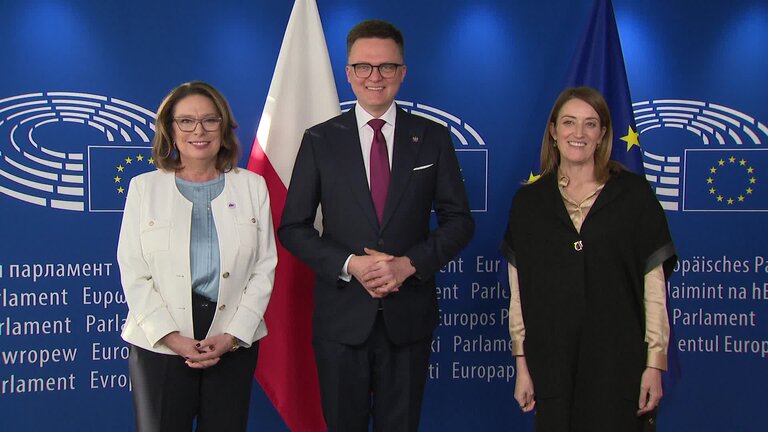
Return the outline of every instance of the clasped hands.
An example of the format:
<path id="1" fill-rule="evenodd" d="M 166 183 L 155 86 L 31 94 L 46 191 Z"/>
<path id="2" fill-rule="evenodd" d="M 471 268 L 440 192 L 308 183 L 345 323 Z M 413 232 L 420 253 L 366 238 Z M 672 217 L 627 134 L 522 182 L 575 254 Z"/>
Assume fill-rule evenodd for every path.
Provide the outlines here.
<path id="1" fill-rule="evenodd" d="M 168 347 L 177 354 L 185 359 L 187 366 L 196 369 L 204 369 L 213 366 L 219 362 L 222 355 L 230 351 L 233 345 L 234 337 L 226 333 L 210 337 L 200 341 L 180 335 L 179 332 L 172 332 L 162 338 L 160 342 Z"/>
<path id="2" fill-rule="evenodd" d="M 365 255 L 353 255 L 347 266 L 348 273 L 355 277 L 373 298 L 383 298 L 393 292 L 397 292 L 407 278 L 414 274 L 416 270 L 411 263 L 410 259 L 406 257 L 398 257 L 371 249 L 364 248 Z"/>

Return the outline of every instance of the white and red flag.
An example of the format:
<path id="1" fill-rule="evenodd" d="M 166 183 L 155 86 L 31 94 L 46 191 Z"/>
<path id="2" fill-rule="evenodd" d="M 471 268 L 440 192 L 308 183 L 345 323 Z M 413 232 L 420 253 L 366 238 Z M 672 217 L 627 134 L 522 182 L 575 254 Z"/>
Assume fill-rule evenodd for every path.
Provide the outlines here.
<path id="1" fill-rule="evenodd" d="M 269 189 L 274 223 L 278 226 L 283 210 L 295 159 L 305 130 L 340 113 L 339 101 L 318 9 L 315 0 L 295 0 L 286 30 L 247 168 L 263 176 Z M 290 429 L 295 432 L 326 431 L 321 409 L 318 379 L 311 342 L 314 277 L 310 269 L 283 248 L 278 240 L 278 262 L 275 278 L 275 284 L 265 319 L 270 333 L 261 341 L 256 378 Z"/>

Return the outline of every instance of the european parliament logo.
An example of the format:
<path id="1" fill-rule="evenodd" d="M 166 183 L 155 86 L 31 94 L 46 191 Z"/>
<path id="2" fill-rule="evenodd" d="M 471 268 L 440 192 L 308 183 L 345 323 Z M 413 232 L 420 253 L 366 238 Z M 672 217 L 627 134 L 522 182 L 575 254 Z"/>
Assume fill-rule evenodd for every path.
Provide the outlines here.
<path id="1" fill-rule="evenodd" d="M 123 100 L 100 95 L 72 92 L 40 92 L 0 98 L 0 194 L 25 203 L 55 209 L 84 212 L 122 212 L 129 181 L 133 176 L 154 169 L 150 145 L 151 137 L 154 133 L 154 113 L 144 108 Z"/>
<path id="2" fill-rule="evenodd" d="M 646 176 L 663 207 L 670 211 L 736 212 L 768 212 L 768 175 L 768 153 L 762 147 L 768 139 L 768 129 L 765 124 L 746 114 L 724 106 L 700 101 L 663 99 L 633 103 L 633 111 L 639 133 L 643 136 L 643 155 Z M 663 143 L 652 151 L 647 150 L 653 142 Z"/>
<path id="3" fill-rule="evenodd" d="M 472 126 L 455 115 L 434 107 L 424 104 L 407 101 L 397 100 L 399 107 L 413 114 L 433 121 L 447 127 L 454 138 L 455 150 L 464 177 L 465 185 L 468 196 L 471 212 L 488 212 L 488 149 L 484 140 Z M 340 103 L 342 111 L 347 111 L 354 106 L 355 101 L 345 101 Z"/>

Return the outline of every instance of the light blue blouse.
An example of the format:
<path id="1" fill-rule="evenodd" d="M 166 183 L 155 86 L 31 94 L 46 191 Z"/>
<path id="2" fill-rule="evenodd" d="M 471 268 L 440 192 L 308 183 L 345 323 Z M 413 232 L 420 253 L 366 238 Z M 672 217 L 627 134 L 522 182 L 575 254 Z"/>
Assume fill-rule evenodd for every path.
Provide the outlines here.
<path id="1" fill-rule="evenodd" d="M 192 291 L 214 302 L 218 300 L 220 264 L 220 254 L 218 237 L 210 205 L 211 201 L 223 192 L 225 178 L 222 173 L 218 178 L 205 182 L 192 182 L 181 179 L 177 176 L 175 180 L 177 188 L 186 199 L 193 203 L 191 222 L 190 245 L 190 266 L 192 278 Z"/>

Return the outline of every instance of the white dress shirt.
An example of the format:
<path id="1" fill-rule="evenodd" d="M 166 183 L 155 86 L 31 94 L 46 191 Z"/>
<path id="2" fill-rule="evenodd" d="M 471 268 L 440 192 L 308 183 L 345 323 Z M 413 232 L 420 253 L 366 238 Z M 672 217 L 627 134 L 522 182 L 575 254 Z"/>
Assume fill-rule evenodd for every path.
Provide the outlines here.
<path id="1" fill-rule="evenodd" d="M 368 183 L 370 190 L 370 154 L 374 132 L 372 127 L 367 123 L 375 117 L 368 113 L 359 103 L 355 105 L 355 111 L 363 159 Z M 394 133 L 397 107 L 394 101 L 385 113 L 378 118 L 386 121 L 381 131 L 385 139 L 387 148 L 389 165 L 391 171 L 392 165 Z M 350 260 L 353 255 L 350 255 L 345 262 L 341 272 L 339 278 L 348 282 L 351 280 L 351 276 L 348 272 L 348 265 Z"/>

